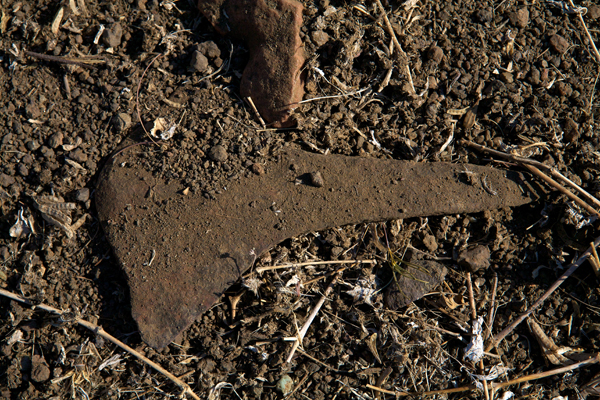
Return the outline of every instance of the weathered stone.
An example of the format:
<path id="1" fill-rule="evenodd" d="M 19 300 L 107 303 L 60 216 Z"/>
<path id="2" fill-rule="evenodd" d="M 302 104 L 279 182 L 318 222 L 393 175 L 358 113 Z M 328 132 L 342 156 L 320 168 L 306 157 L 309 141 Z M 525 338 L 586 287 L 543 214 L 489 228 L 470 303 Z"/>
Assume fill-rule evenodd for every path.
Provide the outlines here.
<path id="1" fill-rule="evenodd" d="M 469 249 L 464 250 L 460 252 L 457 260 L 458 264 L 468 268 L 470 272 L 475 272 L 481 269 L 487 269 L 490 265 L 490 251 L 488 247 L 481 245 L 477 245 L 476 247 Z"/>
<path id="2" fill-rule="evenodd" d="M 557 52 L 561 54 L 565 53 L 569 47 L 569 42 L 563 37 L 559 35 L 555 34 L 556 35 L 551 36 L 549 40 L 549 43 L 552 48 Z"/>
<path id="3" fill-rule="evenodd" d="M 218 145 L 211 148 L 208 155 L 211 160 L 218 162 L 224 162 L 228 159 L 228 155 L 227 151 L 225 147 L 221 145 Z"/>
<path id="4" fill-rule="evenodd" d="M 250 97 L 261 115 L 273 127 L 293 126 L 295 122 L 291 116 L 292 111 L 302 99 L 304 92 L 304 85 L 301 72 L 305 57 L 300 34 L 303 5 L 293 0 L 275 0 L 268 3 L 264 0 L 199 0 L 198 7 L 219 33 L 226 34 L 245 41 L 250 50 L 250 59 L 243 73 L 240 88 L 242 98 Z"/>
<path id="5" fill-rule="evenodd" d="M 119 46 L 121 42 L 123 34 L 123 30 L 121 24 L 117 22 L 113 24 L 107 29 L 105 31 L 102 37 L 104 44 L 110 48 L 114 48 Z"/>

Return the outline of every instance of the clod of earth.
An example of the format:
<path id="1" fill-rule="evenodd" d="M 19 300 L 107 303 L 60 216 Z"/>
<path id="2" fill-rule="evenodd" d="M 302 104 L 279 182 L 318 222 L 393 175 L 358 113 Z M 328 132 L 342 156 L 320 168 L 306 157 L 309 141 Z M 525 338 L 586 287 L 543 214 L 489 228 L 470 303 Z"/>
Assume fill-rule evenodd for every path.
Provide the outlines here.
<path id="1" fill-rule="evenodd" d="M 531 201 L 535 194 L 527 187 L 525 177 L 518 173 L 474 165 L 439 163 L 424 163 L 331 155 L 317 155 L 294 149 L 290 145 L 278 155 L 275 161 L 266 162 L 263 175 L 249 174 L 229 183 L 228 188 L 212 200 L 208 200 L 199 193 L 183 195 L 180 184 L 173 182 L 167 183 L 138 165 L 135 153 L 128 149 L 113 156 L 100 174 L 96 196 L 97 210 L 108 240 L 128 279 L 133 316 L 146 343 L 155 348 L 164 348 L 218 300 L 222 293 L 244 273 L 263 252 L 285 239 L 305 233 L 348 224 L 423 216 L 477 212 L 490 209 L 522 205 Z M 322 176 L 322 187 L 302 178 L 317 172 Z"/>
<path id="2" fill-rule="evenodd" d="M 226 34 L 246 42 L 250 53 L 250 58 L 242 76 L 240 91 L 242 96 L 251 98 L 262 117 L 274 127 L 284 127 L 293 125 L 294 121 L 291 117 L 291 112 L 302 99 L 304 92 L 304 84 L 301 72 L 305 59 L 305 55 L 300 37 L 303 6 L 298 2 L 291 0 L 278 0 L 267 2 L 263 0 L 199 0 L 198 8 L 220 34 Z"/>

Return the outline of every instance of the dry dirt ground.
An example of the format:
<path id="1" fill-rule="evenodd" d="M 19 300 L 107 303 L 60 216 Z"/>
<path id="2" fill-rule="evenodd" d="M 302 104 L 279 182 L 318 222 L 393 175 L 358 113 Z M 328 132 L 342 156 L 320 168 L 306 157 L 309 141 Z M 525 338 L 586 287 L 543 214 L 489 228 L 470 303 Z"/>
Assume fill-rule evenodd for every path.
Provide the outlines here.
<path id="1" fill-rule="evenodd" d="M 230 175 L 257 167 L 288 141 L 310 151 L 369 157 L 482 164 L 513 169 L 461 144 L 462 138 L 500 150 L 513 150 L 553 166 L 595 196 L 600 190 L 599 111 L 595 94 L 599 68 L 579 19 L 565 3 L 537 1 L 420 0 L 408 5 L 383 2 L 410 69 L 399 68 L 397 53 L 376 2 L 355 3 L 324 0 L 306 2 L 302 38 L 307 55 L 305 99 L 314 99 L 296 109 L 297 128 L 264 131 L 237 91 L 248 53 L 243 43 L 219 36 L 190 1 L 2 1 L 0 28 L 0 287 L 92 321 L 187 382 L 200 397 L 243 398 L 393 398 L 366 387 L 372 385 L 391 391 L 424 392 L 472 385 L 480 367 L 464 359 L 471 313 L 466 286 L 470 267 L 477 313 L 486 317 L 495 310 L 491 333 L 498 333 L 537 299 L 594 240 L 597 222 L 585 225 L 587 215 L 554 190 L 530 205 L 475 214 L 410 219 L 336 228 L 284 241 L 257 260 L 257 267 L 315 260 L 371 259 L 377 264 L 353 265 L 341 273 L 291 363 L 284 362 L 292 345 L 281 338 L 294 336 L 332 280 L 333 265 L 281 269 L 251 275 L 226 294 L 238 300 L 235 316 L 226 296 L 165 350 L 155 351 L 142 342 L 132 318 L 127 284 L 98 223 L 94 202 L 96 179 L 105 160 L 139 122 L 135 104 L 139 85 L 140 118 L 147 122 L 163 117 L 175 135 L 156 146 L 138 146 L 138 150 L 164 179 L 174 180 L 207 198 L 217 198 Z M 57 317 L 4 298 L 0 299 L 0 393 L 2 398 L 155 399 L 178 396 L 180 390 L 164 377 L 110 343 L 72 322 L 68 314 Z M 589 354 L 600 352 L 600 287 L 592 267 L 586 262 L 535 312 L 533 319 L 556 345 Z M 446 281 L 423 299 L 395 310 L 389 307 L 380 291 L 367 298 L 356 293 L 393 282 L 391 268 L 401 256 L 410 261 L 435 260 L 447 269 Z M 533 332 L 524 322 L 483 360 L 486 375 L 494 365 L 508 369 L 499 382 L 557 368 L 568 361 L 545 356 Z M 509 387 L 517 398 L 578 398 L 600 370 L 597 364 Z M 585 0 L 585 22 L 596 43 L 600 43 L 600 8 Z M 456 262 L 466 250 L 489 248 L 477 265 Z M 25 51 L 82 60 L 86 65 L 66 64 L 40 58 Z M 437 398 L 483 398 L 481 390 L 437 396 Z M 30 222 L 35 232 L 13 229 L 18 219 Z M 76 208 L 57 205 L 41 196 L 56 195 Z M 61 7 L 65 11 L 59 24 L 52 25 Z M 49 212 L 62 226 L 47 222 Z"/>

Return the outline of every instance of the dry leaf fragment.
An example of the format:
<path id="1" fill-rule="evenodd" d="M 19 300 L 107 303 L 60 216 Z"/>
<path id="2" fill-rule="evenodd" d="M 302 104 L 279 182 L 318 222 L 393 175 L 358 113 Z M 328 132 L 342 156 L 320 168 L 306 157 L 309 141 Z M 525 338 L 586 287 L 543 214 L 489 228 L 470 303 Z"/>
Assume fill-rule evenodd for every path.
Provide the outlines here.
<path id="1" fill-rule="evenodd" d="M 57 35 L 60 28 L 60 24 L 61 24 L 64 12 L 64 7 L 61 7 L 57 13 L 52 24 L 51 28 L 52 34 Z"/>
<path id="2" fill-rule="evenodd" d="M 551 338 L 548 337 L 539 325 L 532 319 L 528 317 L 527 322 L 530 330 L 535 337 L 539 344 L 546 360 L 552 364 L 566 366 L 574 363 L 572 360 L 564 356 L 565 353 L 573 351 L 575 350 L 570 347 L 565 346 L 563 347 L 558 347 Z"/>
<path id="3" fill-rule="evenodd" d="M 50 224 L 58 227 L 64 231 L 69 239 L 74 236 L 74 232 L 85 222 L 89 214 L 84 215 L 74 224 L 72 224 L 71 213 L 76 207 L 76 203 L 66 203 L 62 197 L 50 195 L 34 197 L 33 199 L 35 208 L 41 212 L 43 218 Z"/>

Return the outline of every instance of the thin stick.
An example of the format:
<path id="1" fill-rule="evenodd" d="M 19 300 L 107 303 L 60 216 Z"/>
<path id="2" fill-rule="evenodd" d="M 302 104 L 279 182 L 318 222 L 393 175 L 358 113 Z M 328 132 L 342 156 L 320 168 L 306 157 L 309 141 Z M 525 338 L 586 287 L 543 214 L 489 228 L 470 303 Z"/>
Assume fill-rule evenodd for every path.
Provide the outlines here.
<path id="1" fill-rule="evenodd" d="M 469 302 L 471 310 L 471 318 L 474 320 L 478 319 L 477 318 L 476 306 L 475 305 L 473 289 L 471 277 L 471 273 L 469 271 L 467 274 L 466 282 L 467 280 L 467 285 Z"/>
<path id="2" fill-rule="evenodd" d="M 597 254 L 596 249 L 593 243 L 590 244 L 592 251 L 593 255 L 590 259 L 592 265 L 596 276 L 600 278 L 600 259 Z"/>
<path id="3" fill-rule="evenodd" d="M 576 262 L 572 263 L 569 269 L 563 273 L 551 287 L 533 305 L 521 315 L 517 318 L 508 326 L 492 338 L 492 343 L 484 350 L 489 352 L 492 348 L 496 346 L 509 334 L 513 331 L 515 327 L 521 323 L 525 319 L 547 299 L 570 275 L 574 273 L 577 269 L 592 253 L 592 248 L 597 247 L 600 243 L 600 238 L 598 236 L 592 244 L 579 258 Z"/>
<path id="4" fill-rule="evenodd" d="M 555 188 L 575 202 L 580 206 L 593 215 L 600 216 L 600 212 L 596 210 L 587 203 L 580 199 L 579 197 L 568 190 L 534 166 L 530 165 L 524 164 L 524 167 L 543 180 L 547 183 Z"/>
<path id="5" fill-rule="evenodd" d="M 302 328 L 298 334 L 298 340 L 294 342 L 293 346 L 285 362 L 289 364 L 296 350 L 302 342 L 304 337 L 317 314 L 320 309 L 324 303 L 327 297 L 332 292 L 334 284 L 336 283 L 340 273 L 347 268 L 345 267 L 339 269 L 319 301 L 311 312 L 308 318 L 304 324 Z"/>
<path id="6" fill-rule="evenodd" d="M 389 20 L 386 12 L 385 9 L 380 0 L 376 0 L 376 2 L 380 9 L 387 29 L 388 34 L 390 35 L 393 41 L 395 47 L 398 49 L 402 56 L 406 56 L 406 55 L 401 46 L 398 40 L 391 24 Z"/>
<path id="7" fill-rule="evenodd" d="M 413 396 L 424 396 L 445 394 L 463 392 L 477 389 L 475 385 L 471 385 L 457 388 L 437 390 L 433 391 L 419 392 L 400 392 L 387 390 L 370 384 L 366 384 L 367 388 L 381 392 L 387 394 L 393 395 L 398 397 Z"/>
<path id="8" fill-rule="evenodd" d="M 266 124 L 255 105 L 251 97 L 247 97 L 246 99 L 248 103 L 249 103 L 261 125 L 264 130 L 266 128 Z"/>
<path id="9" fill-rule="evenodd" d="M 531 165 L 550 173 L 550 175 L 571 187 L 577 191 L 589 202 L 597 207 L 600 207 L 600 201 L 582 188 L 556 170 L 556 169 L 545 164 L 528 158 L 519 156 L 496 150 L 495 150 L 464 139 L 459 142 L 462 144 L 493 155 L 519 163 Z"/>
<path id="10" fill-rule="evenodd" d="M 520 383 L 543 378 L 571 371 L 583 366 L 595 364 L 600 362 L 600 352 L 593 357 L 587 360 L 583 361 L 567 366 L 540 373 L 528 375 L 505 382 L 494 382 L 490 383 L 491 388 L 495 391 L 504 387 Z M 456 388 L 423 392 L 400 392 L 388 390 L 373 385 L 367 384 L 367 388 L 398 397 L 413 396 L 423 396 L 444 394 L 462 392 L 475 390 L 476 386 L 472 385 Z"/>
<path id="11" fill-rule="evenodd" d="M 563 367 L 540 373 L 528 375 L 505 382 L 495 382 L 491 384 L 493 390 L 497 390 L 507 386 L 515 384 L 529 381 L 543 378 L 567 372 L 574 370 L 583 366 L 594 364 L 600 362 L 600 353 L 596 353 L 595 356 L 590 358 L 590 359 L 573 364 Z"/>
<path id="12" fill-rule="evenodd" d="M 582 25 L 585 31 L 594 53 L 597 62 L 600 63 L 600 53 L 597 48 L 589 31 L 585 23 L 581 12 L 577 12 L 577 14 Z M 571 7 L 576 8 L 572 0 L 569 0 Z"/>
<path id="13" fill-rule="evenodd" d="M 194 399 L 201 400 L 191 389 L 188 384 L 187 384 L 166 370 L 156 363 L 147 358 L 132 348 L 115 338 L 111 335 L 104 331 L 102 327 L 80 318 L 77 318 L 73 321 L 116 345 L 156 370 L 174 383 L 183 390 L 183 394 L 188 394 Z M 37 308 L 50 313 L 58 315 L 63 315 L 62 311 L 53 307 L 43 304 L 32 304 L 29 300 L 24 297 L 0 288 L 0 295 L 4 296 L 8 298 L 28 305 L 35 309 Z"/>
<path id="14" fill-rule="evenodd" d="M 292 263 L 273 266 L 257 267 L 255 270 L 256 272 L 261 273 L 265 271 L 281 269 L 288 268 L 303 267 L 303 266 L 337 264 L 375 264 L 378 262 L 375 260 L 336 260 L 332 261 L 317 261 L 298 263 Z"/>
<path id="15" fill-rule="evenodd" d="M 498 283 L 498 276 L 499 275 L 495 274 L 494 279 L 492 295 L 491 304 L 490 309 L 488 315 L 488 327 L 486 331 L 486 335 L 484 336 L 484 340 L 487 340 L 491 334 L 492 330 L 493 322 L 495 314 L 495 300 L 497 291 Z"/>
<path id="16" fill-rule="evenodd" d="M 56 62 L 64 64 L 76 65 L 84 68 L 93 69 L 97 69 L 97 67 L 91 64 L 103 63 L 106 61 L 99 59 L 88 59 L 90 60 L 82 59 L 70 58 L 58 56 L 48 55 L 30 51 L 24 51 L 25 54 L 31 57 L 37 58 L 42 60 Z"/>

